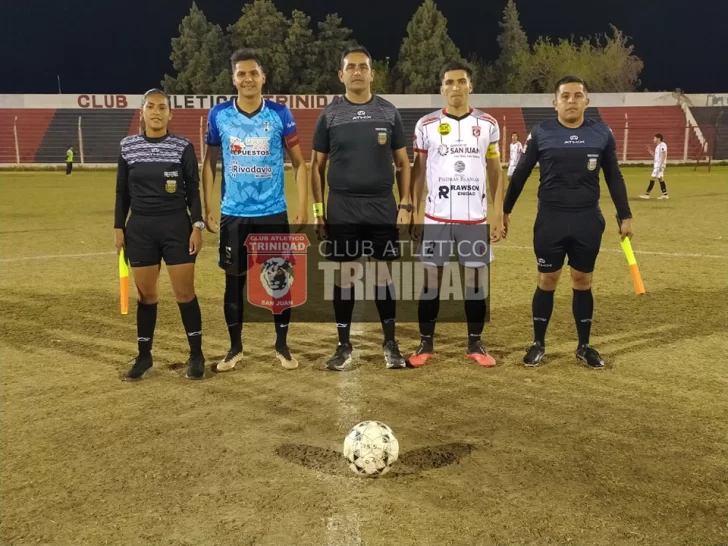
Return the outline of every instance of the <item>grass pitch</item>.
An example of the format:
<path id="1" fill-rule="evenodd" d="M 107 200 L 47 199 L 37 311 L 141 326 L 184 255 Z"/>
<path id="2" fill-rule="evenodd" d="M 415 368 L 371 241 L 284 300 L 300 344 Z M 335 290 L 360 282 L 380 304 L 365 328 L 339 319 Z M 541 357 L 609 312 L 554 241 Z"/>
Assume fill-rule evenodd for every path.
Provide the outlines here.
<path id="1" fill-rule="evenodd" d="M 362 325 L 352 337 L 361 366 L 347 374 L 320 371 L 336 342 L 333 322 L 291 324 L 289 343 L 304 367 L 288 373 L 273 358 L 273 324 L 245 325 L 245 362 L 230 374 L 208 374 L 202 383 L 184 380 L 185 337 L 164 269 L 155 343 L 155 368 L 146 381 L 131 385 L 120 380 L 136 351 L 134 304 L 128 317 L 119 315 L 117 265 L 112 241 L 114 178 L 113 173 L 0 173 L 0 276 L 2 376 L 2 513 L 0 540 L 3 544 L 308 545 L 453 544 L 715 544 L 728 542 L 726 414 L 727 396 L 726 336 L 728 169 L 669 168 L 667 172 L 671 201 L 638 200 L 650 176 L 646 168 L 625 169 L 634 220 L 634 247 L 648 294 L 636 297 L 615 229 L 614 208 L 603 186 L 602 206 L 608 222 L 594 279 L 595 313 L 592 341 L 608 362 L 607 370 L 594 372 L 576 364 L 570 285 L 561 282 L 547 339 L 549 360 L 542 368 L 525 370 L 519 362 L 531 339 L 530 305 L 535 281 L 535 261 L 531 247 L 537 180 L 532 177 L 514 212 L 508 242 L 498 244 L 492 274 L 492 315 L 483 337 L 500 365 L 487 371 L 464 358 L 464 325 L 438 325 L 437 358 L 421 369 L 393 372 L 383 369 L 379 325 Z M 379 419 L 394 428 L 403 453 L 390 474 L 378 480 L 357 479 L 338 456 L 348 428 L 365 419 Z M 216 265 L 216 238 L 208 233 L 196 272 L 208 366 L 225 354 L 228 340 L 222 311 L 223 275 Z M 418 344 L 416 324 L 397 326 L 402 353 L 409 354 Z"/>

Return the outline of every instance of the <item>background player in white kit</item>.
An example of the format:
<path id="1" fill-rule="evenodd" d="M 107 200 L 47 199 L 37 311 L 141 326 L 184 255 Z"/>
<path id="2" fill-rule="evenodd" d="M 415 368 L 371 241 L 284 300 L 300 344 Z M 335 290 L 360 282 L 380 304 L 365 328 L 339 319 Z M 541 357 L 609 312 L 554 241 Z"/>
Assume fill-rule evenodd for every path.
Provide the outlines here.
<path id="1" fill-rule="evenodd" d="M 510 148 L 509 149 L 509 164 L 507 174 L 509 181 L 524 151 L 523 145 L 519 140 L 519 136 L 517 132 L 512 133 Z"/>
<path id="2" fill-rule="evenodd" d="M 660 183 L 662 194 L 658 199 L 669 199 L 664 178 L 664 170 L 666 166 L 667 152 L 667 147 L 663 139 L 663 135 L 659 133 L 654 136 L 653 141 L 656 145 L 654 152 L 654 161 L 653 170 L 649 184 L 645 194 L 638 196 L 643 199 L 649 199 L 656 179 Z M 649 145 L 647 148 L 650 153 L 653 153 Z"/>
<path id="3" fill-rule="evenodd" d="M 440 304 L 439 291 L 444 266 L 449 263 L 451 254 L 456 250 L 459 262 L 465 271 L 465 313 L 468 325 L 467 356 L 486 368 L 496 365 L 495 359 L 488 354 L 481 340 L 486 314 L 485 288 L 482 275 L 491 258 L 490 243 L 500 240 L 503 230 L 503 202 L 504 188 L 499 150 L 499 126 L 494 118 L 469 106 L 469 95 L 472 91 L 471 69 L 460 62 L 449 62 L 440 71 L 441 93 L 445 96 L 447 107 L 419 119 L 415 129 L 414 144 L 415 158 L 412 174 L 415 207 L 418 215 L 423 204 L 422 195 L 426 180 L 428 192 L 424 205 L 424 226 L 421 233 L 414 234 L 421 242 L 419 249 L 420 258 L 425 265 L 425 285 L 419 301 L 418 316 L 421 338 L 419 347 L 409 360 L 411 366 L 418 367 L 434 356 L 433 337 Z M 494 209 L 491 218 L 491 237 L 488 241 L 487 206 L 487 189 L 489 185 Z"/>

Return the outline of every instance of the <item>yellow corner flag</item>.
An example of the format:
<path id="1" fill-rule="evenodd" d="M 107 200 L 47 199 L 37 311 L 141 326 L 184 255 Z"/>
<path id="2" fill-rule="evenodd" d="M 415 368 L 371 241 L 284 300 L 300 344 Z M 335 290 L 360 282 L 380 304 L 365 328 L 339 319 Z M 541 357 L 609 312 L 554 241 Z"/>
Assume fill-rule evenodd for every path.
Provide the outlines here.
<path id="1" fill-rule="evenodd" d="M 641 276 L 631 244 L 629 237 L 625 237 L 625 239 L 621 241 L 621 245 L 629 265 L 635 291 L 637 295 L 645 294 L 645 290 Z"/>
<path id="2" fill-rule="evenodd" d="M 129 284 L 129 267 L 126 258 L 124 248 L 122 248 L 119 254 L 119 268 L 120 290 L 120 294 L 121 314 L 125 315 L 128 314 Z"/>

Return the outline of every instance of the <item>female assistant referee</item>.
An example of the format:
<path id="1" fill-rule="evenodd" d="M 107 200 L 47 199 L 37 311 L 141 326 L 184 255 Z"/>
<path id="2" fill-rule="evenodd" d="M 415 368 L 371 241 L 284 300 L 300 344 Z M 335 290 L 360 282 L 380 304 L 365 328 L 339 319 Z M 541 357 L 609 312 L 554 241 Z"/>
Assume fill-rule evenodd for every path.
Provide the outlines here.
<path id="1" fill-rule="evenodd" d="M 192 144 L 187 140 L 169 133 L 167 127 L 172 116 L 168 94 L 158 89 L 151 89 L 144 94 L 141 113 L 144 124 L 144 132 L 122 139 L 118 164 L 114 231 L 117 252 L 124 248 L 131 267 L 138 294 L 137 316 L 138 354 L 133 365 L 126 375 L 126 380 L 140 380 L 153 364 L 151 352 L 156 321 L 158 296 L 157 285 L 162 258 L 165 262 L 190 346 L 190 357 L 187 363 L 186 378 L 201 380 L 205 372 L 205 360 L 201 349 L 202 335 L 201 314 L 194 287 L 194 270 L 196 257 L 202 246 L 202 232 L 205 228 L 201 212 L 198 161 Z"/>

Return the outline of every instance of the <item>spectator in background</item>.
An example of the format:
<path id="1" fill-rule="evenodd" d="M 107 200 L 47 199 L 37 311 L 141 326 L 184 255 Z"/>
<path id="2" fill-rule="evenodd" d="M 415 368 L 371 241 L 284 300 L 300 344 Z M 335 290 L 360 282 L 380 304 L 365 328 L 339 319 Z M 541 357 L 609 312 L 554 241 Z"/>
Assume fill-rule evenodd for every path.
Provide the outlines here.
<path id="1" fill-rule="evenodd" d="M 66 175 L 70 175 L 73 169 L 74 151 L 72 146 L 68 146 L 66 153 Z"/>

